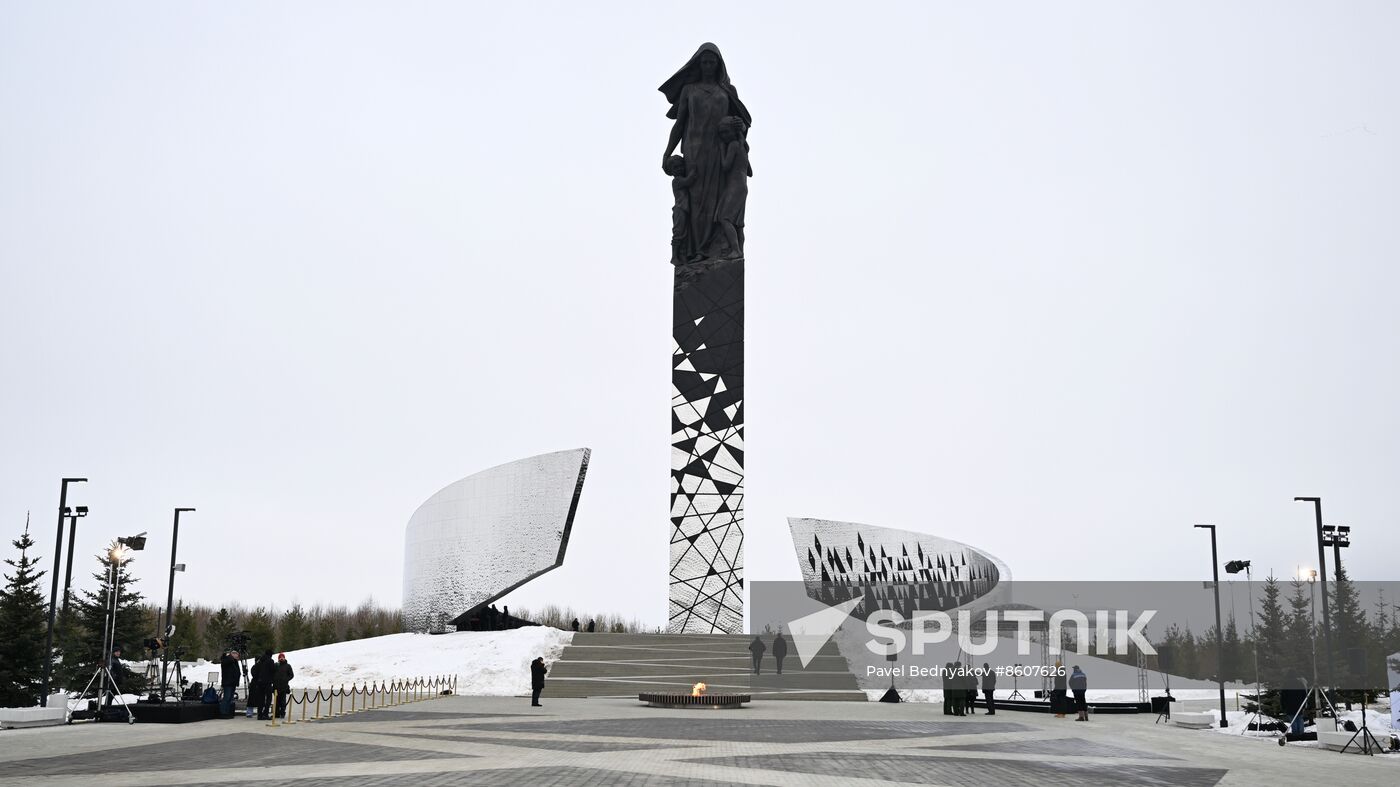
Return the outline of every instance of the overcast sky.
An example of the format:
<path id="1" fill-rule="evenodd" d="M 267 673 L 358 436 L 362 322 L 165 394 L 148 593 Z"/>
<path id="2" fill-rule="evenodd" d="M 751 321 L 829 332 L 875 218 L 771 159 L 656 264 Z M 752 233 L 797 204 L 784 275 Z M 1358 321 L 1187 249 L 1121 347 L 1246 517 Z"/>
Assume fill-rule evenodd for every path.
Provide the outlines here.
<path id="1" fill-rule="evenodd" d="M 1360 579 L 1394 579 L 1400 546 L 1400 310 L 1400 108 L 1400 5 L 1391 2 L 753 4 L 181 3 L 3 3 L 0 26 L 0 537 L 16 538 L 30 510 L 42 557 L 50 560 L 60 477 L 88 476 L 69 498 L 93 509 L 78 533 L 83 581 L 101 544 L 120 534 L 151 531 L 136 567 L 145 594 L 164 602 L 172 507 L 185 505 L 178 596 L 209 604 L 400 602 L 403 527 L 418 504 L 454 479 L 534 453 L 585 446 L 594 452 L 564 567 L 508 598 L 517 607 L 554 601 L 664 624 L 669 531 L 670 187 L 659 166 L 670 125 L 659 86 L 705 41 L 715 41 L 754 120 L 747 230 L 747 577 L 798 579 L 786 516 L 834 518 L 935 533 L 989 550 L 1025 579 L 1197 579 L 1209 576 L 1208 537 L 1192 523 L 1218 524 L 1222 556 L 1282 574 L 1316 563 L 1312 511 L 1293 496 L 1322 495 L 1326 521 L 1355 528 L 1347 566 Z"/>

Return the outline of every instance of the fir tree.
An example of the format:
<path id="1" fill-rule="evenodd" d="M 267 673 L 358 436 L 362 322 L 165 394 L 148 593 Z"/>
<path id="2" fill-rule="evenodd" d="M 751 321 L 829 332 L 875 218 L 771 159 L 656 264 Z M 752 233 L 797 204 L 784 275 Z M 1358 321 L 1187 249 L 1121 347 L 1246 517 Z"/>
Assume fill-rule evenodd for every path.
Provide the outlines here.
<path id="1" fill-rule="evenodd" d="M 204 630 L 203 637 L 206 658 L 212 661 L 217 661 L 222 654 L 229 648 L 229 638 L 238 628 L 238 622 L 226 608 L 221 608 L 210 619 Z"/>
<path id="2" fill-rule="evenodd" d="M 258 607 L 243 620 L 243 627 L 249 636 L 249 655 L 256 658 L 269 650 L 277 651 L 277 638 L 272 616 L 266 608 Z"/>
<path id="3" fill-rule="evenodd" d="M 1239 635 L 1235 617 L 1233 613 L 1229 616 L 1225 629 L 1222 662 L 1223 679 L 1228 682 L 1240 682 L 1245 673 L 1245 657 L 1244 648 Z"/>
<path id="4" fill-rule="evenodd" d="M 0 591 L 0 707 L 30 707 L 38 702 L 44 666 L 47 611 L 40 584 L 44 572 L 35 570 L 40 559 L 30 557 L 28 551 L 33 545 L 27 520 L 22 536 L 11 543 L 19 552 L 18 560 L 6 559 L 5 563 L 15 570 L 6 574 L 4 587 Z"/>
<path id="5" fill-rule="evenodd" d="M 182 602 L 177 602 L 172 620 L 175 631 L 167 643 L 169 658 L 174 659 L 177 650 L 183 653 L 186 659 L 193 659 L 201 648 L 203 640 L 198 629 L 197 619 L 193 612 Z"/>
<path id="6" fill-rule="evenodd" d="M 335 621 L 329 615 L 322 615 L 316 620 L 315 631 L 315 641 L 317 645 L 322 645 L 329 644 L 340 641 L 337 634 Z"/>
<path id="7" fill-rule="evenodd" d="M 278 638 L 281 650 L 288 651 L 299 650 L 309 646 L 312 633 L 311 624 L 300 604 L 294 606 L 284 614 L 278 624 Z"/>

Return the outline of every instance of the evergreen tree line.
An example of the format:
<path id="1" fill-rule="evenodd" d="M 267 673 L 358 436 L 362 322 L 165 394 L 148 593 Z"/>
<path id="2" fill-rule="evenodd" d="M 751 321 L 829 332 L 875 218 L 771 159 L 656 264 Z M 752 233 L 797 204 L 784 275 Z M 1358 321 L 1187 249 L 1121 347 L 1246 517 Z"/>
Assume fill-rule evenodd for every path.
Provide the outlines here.
<path id="1" fill-rule="evenodd" d="M 587 615 L 577 612 L 571 607 L 563 607 L 553 604 L 548 604 L 537 611 L 521 608 L 511 611 L 513 617 L 566 631 L 571 630 L 572 620 L 579 620 L 581 630 L 585 630 L 590 620 L 595 622 L 595 631 L 617 633 L 644 633 L 649 630 L 639 621 L 634 618 L 629 619 L 616 614 L 605 614 Z"/>
<path id="2" fill-rule="evenodd" d="M 237 603 L 218 608 L 197 604 L 177 603 L 172 619 L 175 631 L 167 644 L 172 656 L 178 650 L 186 661 L 202 658 L 215 662 L 223 652 L 233 646 L 238 633 L 247 633 L 246 653 L 256 655 L 267 651 L 287 651 L 401 632 L 401 615 L 399 610 L 381 606 L 369 599 L 355 607 L 314 605 L 306 608 L 297 603 L 283 611 L 260 606 L 250 609 Z M 149 606 L 146 610 L 149 619 L 153 619 L 157 609 Z"/>
<path id="3" fill-rule="evenodd" d="M 314 605 L 308 609 L 296 604 L 283 612 L 263 607 L 249 609 L 237 604 L 217 608 L 179 603 L 171 621 L 177 629 L 168 643 L 171 657 L 178 648 L 185 660 L 216 660 L 240 631 L 248 633 L 248 652 L 259 653 L 266 649 L 287 651 L 401 631 L 401 613 L 368 600 L 356 607 Z M 30 707 L 40 701 L 48 618 L 48 583 L 27 524 L 20 538 L 11 542 L 18 555 L 3 562 L 8 566 L 0 592 L 0 707 Z M 63 608 L 61 589 L 54 633 L 54 655 L 49 690 L 81 691 L 89 684 L 103 660 L 112 599 L 109 591 L 113 565 L 110 550 L 118 545 L 114 543 L 96 556 L 97 568 L 91 575 L 90 589 L 75 589 Z M 115 570 L 117 592 L 114 641 L 125 661 L 142 661 L 146 656 L 145 641 L 163 633 L 164 613 L 146 602 L 131 572 L 132 556 L 130 552 Z M 118 666 L 113 675 L 124 693 L 142 694 L 148 690 L 145 673 Z"/>
<path id="4" fill-rule="evenodd" d="M 1317 683 L 1328 686 L 1326 638 L 1323 631 L 1322 586 L 1294 579 L 1286 584 L 1271 576 L 1262 582 L 1262 591 L 1254 600 L 1254 628 L 1248 616 L 1237 622 L 1233 613 L 1226 618 L 1220 667 L 1224 680 L 1253 686 L 1256 679 L 1256 644 L 1258 665 L 1257 673 L 1264 690 L 1263 709 L 1278 716 L 1278 692 L 1285 688 L 1302 688 L 1302 681 L 1313 683 L 1315 654 Z M 1339 689 L 1332 697 L 1337 702 L 1350 704 L 1373 698 L 1386 688 L 1386 655 L 1400 652 L 1400 598 L 1387 598 L 1380 587 L 1369 609 L 1363 606 L 1357 587 L 1341 567 L 1326 589 L 1332 627 L 1332 686 Z M 1217 679 L 1217 638 L 1215 625 L 1198 635 L 1174 623 L 1152 642 L 1159 655 L 1149 658 L 1149 667 L 1182 677 L 1213 681 Z M 1359 649 L 1363 670 L 1353 669 L 1353 649 Z M 1115 655 L 1108 657 L 1129 664 L 1136 657 Z"/>

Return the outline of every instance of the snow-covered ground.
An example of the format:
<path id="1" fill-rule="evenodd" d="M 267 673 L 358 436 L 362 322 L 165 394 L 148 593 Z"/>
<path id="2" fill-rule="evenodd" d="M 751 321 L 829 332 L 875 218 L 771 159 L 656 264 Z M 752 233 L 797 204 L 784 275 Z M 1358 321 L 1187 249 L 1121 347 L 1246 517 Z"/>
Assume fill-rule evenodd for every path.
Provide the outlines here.
<path id="1" fill-rule="evenodd" d="M 325 688 L 421 677 L 458 676 L 458 694 L 485 696 L 512 696 L 529 692 L 529 662 L 541 655 L 549 665 L 558 659 L 573 633 L 539 625 L 501 632 L 462 632 L 439 635 L 415 634 L 394 634 L 286 652 L 295 674 L 293 688 Z M 220 665 L 202 660 L 181 663 L 183 677 L 188 681 L 218 686 Z M 126 662 L 127 668 L 144 675 L 148 665 L 143 661 Z M 244 664 L 251 667 L 251 659 Z"/>
<path id="2" fill-rule="evenodd" d="M 295 672 L 293 688 L 313 688 L 386 681 L 399 678 L 458 676 L 458 694 L 481 696 L 512 696 L 530 692 L 529 662 L 542 655 L 548 665 L 556 661 L 572 638 L 572 633 L 544 626 L 534 626 L 499 632 L 461 632 L 439 635 L 417 634 L 396 634 L 338 643 L 288 652 L 287 657 Z"/>

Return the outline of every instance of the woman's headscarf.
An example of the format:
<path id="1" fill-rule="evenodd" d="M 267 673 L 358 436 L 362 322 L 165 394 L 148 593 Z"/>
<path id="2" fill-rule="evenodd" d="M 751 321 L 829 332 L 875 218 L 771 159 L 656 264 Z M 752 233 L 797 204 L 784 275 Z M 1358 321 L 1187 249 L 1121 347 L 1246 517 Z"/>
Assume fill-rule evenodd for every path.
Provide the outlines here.
<path id="1" fill-rule="evenodd" d="M 738 96 L 735 88 L 730 82 L 723 57 L 716 45 L 707 42 L 701 45 L 685 65 L 659 87 L 659 91 L 663 93 L 671 106 L 666 116 L 674 120 L 677 116 L 677 105 L 682 89 L 686 84 L 699 81 L 700 77 L 700 56 L 707 51 L 712 52 L 717 58 L 716 82 L 728 93 L 731 103 L 731 113 L 742 118 L 746 126 L 751 126 L 750 114 Z"/>

